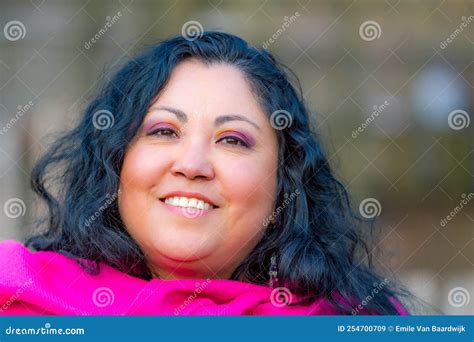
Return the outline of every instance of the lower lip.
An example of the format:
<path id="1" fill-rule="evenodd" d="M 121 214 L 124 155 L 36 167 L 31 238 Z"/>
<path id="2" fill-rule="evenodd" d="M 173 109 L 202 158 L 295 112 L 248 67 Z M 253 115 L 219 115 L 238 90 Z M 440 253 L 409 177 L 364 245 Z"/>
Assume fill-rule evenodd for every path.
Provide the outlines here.
<path id="1" fill-rule="evenodd" d="M 192 219 L 196 219 L 201 217 L 206 216 L 216 209 L 216 208 L 206 210 L 189 207 L 184 207 L 174 206 L 164 202 L 160 200 L 161 203 L 169 210 L 177 215 Z"/>

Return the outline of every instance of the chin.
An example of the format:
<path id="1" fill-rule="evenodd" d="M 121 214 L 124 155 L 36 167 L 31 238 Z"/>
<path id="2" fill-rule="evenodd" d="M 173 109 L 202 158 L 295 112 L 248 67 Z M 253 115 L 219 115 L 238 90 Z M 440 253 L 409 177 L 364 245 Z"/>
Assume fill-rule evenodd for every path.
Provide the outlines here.
<path id="1" fill-rule="evenodd" d="M 180 263 L 187 262 L 191 262 L 204 259 L 210 256 L 218 247 L 218 241 L 212 237 L 205 237 L 201 234 L 191 233 L 184 233 L 182 232 L 178 234 L 169 234 L 162 235 L 162 238 L 154 238 L 153 249 L 161 259 L 168 259 L 168 261 Z"/>
<path id="2" fill-rule="evenodd" d="M 160 270 L 157 274 L 162 274 L 164 279 L 196 279 L 203 278 L 203 275 L 209 273 L 209 269 L 205 260 L 212 254 L 208 253 L 204 253 L 200 250 L 196 250 L 195 253 L 190 254 L 186 247 L 184 251 L 181 247 L 176 247 L 172 248 L 168 249 L 170 250 L 161 248 L 157 249 L 153 252 L 153 264 L 157 265 Z"/>
<path id="3" fill-rule="evenodd" d="M 152 263 L 170 271 L 177 270 L 184 273 L 180 276 L 192 278 L 192 272 L 198 272 L 193 276 L 197 276 L 202 272 L 210 272 L 206 265 L 212 263 L 213 256 L 222 246 L 224 241 L 215 231 L 215 229 L 209 229 L 205 227 L 183 225 L 173 220 L 160 220 L 158 224 L 156 220 L 153 222 L 146 222 L 147 230 L 142 230 L 140 235 L 137 239 L 144 252 L 146 257 L 150 259 Z"/>

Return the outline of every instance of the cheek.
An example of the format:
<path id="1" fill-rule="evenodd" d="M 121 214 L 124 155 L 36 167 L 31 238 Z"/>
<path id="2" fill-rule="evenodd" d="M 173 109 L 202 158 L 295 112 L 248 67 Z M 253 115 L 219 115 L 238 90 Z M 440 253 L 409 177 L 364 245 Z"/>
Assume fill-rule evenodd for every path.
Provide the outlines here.
<path id="1" fill-rule="evenodd" d="M 258 158 L 260 159 L 244 161 L 234 164 L 228 163 L 226 169 L 223 173 L 221 184 L 227 200 L 230 205 L 227 212 L 226 240 L 222 257 L 227 259 L 230 255 L 234 256 L 235 267 L 247 256 L 260 240 L 264 234 L 265 228 L 264 223 L 266 218 L 271 215 L 274 209 L 274 203 L 276 195 L 277 181 L 276 161 L 262 158 Z"/>
<path id="2" fill-rule="evenodd" d="M 227 161 L 220 164 L 224 166 L 221 171 L 221 185 L 223 189 L 223 195 L 229 203 L 233 204 L 234 209 L 239 212 L 235 215 L 241 215 L 245 210 L 245 214 L 254 213 L 258 216 L 265 216 L 270 214 L 273 207 L 273 203 L 276 195 L 276 182 L 277 174 L 276 169 L 277 163 L 275 158 L 253 158 L 252 159 L 236 161 Z"/>
<path id="3" fill-rule="evenodd" d="M 146 212 L 151 209 L 154 202 L 152 190 L 163 176 L 165 172 L 165 162 L 170 156 L 165 156 L 163 150 L 158 157 L 155 149 L 151 149 L 146 146 L 140 146 L 132 146 L 127 150 L 122 167 L 120 178 L 120 193 L 118 201 L 120 214 L 126 226 L 133 231 L 133 226 L 141 226 L 142 219 L 146 217 Z"/>
<path id="4" fill-rule="evenodd" d="M 161 150 L 158 156 L 157 149 L 149 148 L 146 146 L 137 146 L 129 149 L 125 156 L 120 177 L 120 182 L 124 190 L 135 190 L 135 191 L 153 186 L 162 175 L 165 169 L 165 163 L 170 157 L 166 155 L 166 151 Z"/>

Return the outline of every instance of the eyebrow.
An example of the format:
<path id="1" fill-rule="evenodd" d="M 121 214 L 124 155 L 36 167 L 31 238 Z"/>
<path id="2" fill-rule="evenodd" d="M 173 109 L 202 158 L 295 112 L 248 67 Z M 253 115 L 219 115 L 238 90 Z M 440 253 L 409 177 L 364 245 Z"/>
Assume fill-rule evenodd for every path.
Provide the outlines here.
<path id="1" fill-rule="evenodd" d="M 214 122 L 214 126 L 217 127 L 227 122 L 232 121 L 243 121 L 253 125 L 256 129 L 260 130 L 260 127 L 256 123 L 249 119 L 241 115 L 235 114 L 230 114 L 228 115 L 222 115 L 216 118 Z M 176 115 L 179 121 L 186 123 L 188 119 L 187 115 L 182 111 L 178 109 L 173 108 L 164 106 L 159 106 L 161 107 L 156 107 L 151 110 L 154 111 L 162 110 L 167 111 Z"/>

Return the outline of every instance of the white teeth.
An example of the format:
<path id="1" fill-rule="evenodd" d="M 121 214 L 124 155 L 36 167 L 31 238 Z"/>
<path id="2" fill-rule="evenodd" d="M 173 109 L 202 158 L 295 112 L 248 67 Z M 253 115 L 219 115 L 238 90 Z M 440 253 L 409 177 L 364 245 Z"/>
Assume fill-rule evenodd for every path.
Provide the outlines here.
<path id="1" fill-rule="evenodd" d="M 191 207 L 204 210 L 208 210 L 213 208 L 214 207 L 210 204 L 201 200 L 194 198 L 180 197 L 176 196 L 174 197 L 170 197 L 165 199 L 165 203 L 175 206 L 184 207 Z"/>
<path id="2" fill-rule="evenodd" d="M 204 204 L 206 204 L 202 201 L 198 201 L 197 206 L 196 204 L 196 208 L 200 209 L 204 209 Z"/>
<path id="3" fill-rule="evenodd" d="M 180 197 L 179 199 L 179 203 L 178 206 L 185 207 L 187 207 L 188 201 L 188 199 L 184 197 Z"/>

